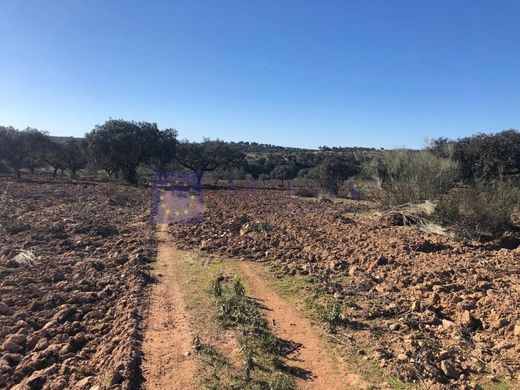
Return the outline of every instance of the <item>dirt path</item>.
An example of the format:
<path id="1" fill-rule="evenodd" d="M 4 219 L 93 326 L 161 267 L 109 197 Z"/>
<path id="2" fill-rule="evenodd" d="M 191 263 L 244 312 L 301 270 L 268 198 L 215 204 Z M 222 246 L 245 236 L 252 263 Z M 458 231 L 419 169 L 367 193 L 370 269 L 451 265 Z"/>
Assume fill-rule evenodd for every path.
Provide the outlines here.
<path id="1" fill-rule="evenodd" d="M 183 298 L 180 286 L 174 282 L 175 263 L 181 259 L 174 247 L 167 240 L 166 226 L 161 226 L 157 236 L 160 243 L 154 275 L 158 278 L 158 283 L 153 286 L 151 294 L 150 308 L 143 345 L 144 356 L 142 370 L 145 381 L 142 387 L 149 390 L 190 389 L 195 389 L 194 378 L 197 366 L 196 361 L 191 353 L 193 337 L 190 331 L 190 322 Z"/>
<path id="2" fill-rule="evenodd" d="M 343 364 L 332 357 L 324 347 L 323 342 L 308 319 L 301 316 L 292 306 L 277 295 L 259 276 L 257 265 L 243 261 L 239 265 L 251 288 L 253 297 L 259 300 L 262 305 L 266 307 L 265 314 L 269 321 L 273 324 L 273 332 L 279 337 L 301 344 L 302 346 L 291 358 L 290 365 L 312 372 L 312 379 L 298 380 L 298 387 L 302 389 L 347 389 L 351 390 L 358 389 L 364 389 L 368 387 L 358 375 L 348 374 L 348 370 Z"/>

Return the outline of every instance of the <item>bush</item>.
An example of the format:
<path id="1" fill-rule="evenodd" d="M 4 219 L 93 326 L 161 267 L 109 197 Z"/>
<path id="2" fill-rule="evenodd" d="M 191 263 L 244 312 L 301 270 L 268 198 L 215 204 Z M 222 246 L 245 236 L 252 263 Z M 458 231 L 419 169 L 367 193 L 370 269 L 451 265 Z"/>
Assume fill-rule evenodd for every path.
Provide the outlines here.
<path id="1" fill-rule="evenodd" d="M 437 205 L 435 216 L 440 223 L 451 227 L 457 237 L 475 239 L 494 238 L 515 227 L 515 215 L 520 209 L 520 187 L 510 182 L 496 181 L 487 184 L 479 183 L 472 187 L 462 188 L 442 198 Z"/>
<path id="2" fill-rule="evenodd" d="M 318 191 L 309 188 L 303 187 L 301 188 L 297 188 L 294 193 L 297 196 L 309 198 L 313 198 L 319 196 Z"/>
<path id="3" fill-rule="evenodd" d="M 447 138 L 441 138 L 433 141 L 429 149 L 434 153 L 439 156 L 451 158 L 459 164 L 461 175 L 464 180 L 471 182 L 482 180 L 488 180 L 518 174 L 520 173 L 520 132 L 513 130 L 508 130 L 493 134 L 478 134 L 453 141 L 448 140 Z"/>
<path id="4" fill-rule="evenodd" d="M 449 159 L 438 157 L 426 151 L 417 152 L 403 151 L 390 151 L 379 155 L 362 166 L 363 175 L 374 178 L 379 185 L 373 191 L 373 195 L 380 201 L 389 206 L 401 205 L 409 203 L 421 203 L 426 200 L 433 200 L 449 191 L 457 180 L 458 176 L 457 164 Z"/>
<path id="5" fill-rule="evenodd" d="M 330 333 L 336 333 L 337 327 L 343 323 L 343 317 L 341 311 L 341 304 L 335 300 L 334 302 L 330 302 L 325 306 L 319 308 L 318 314 L 321 320 L 325 325 L 327 329 Z"/>
<path id="6" fill-rule="evenodd" d="M 0 160 L 0 174 L 7 174 L 11 172 L 10 168 L 9 167 L 4 161 Z"/>
<path id="7" fill-rule="evenodd" d="M 313 179 L 316 180 L 322 189 L 327 191 L 330 195 L 337 195 L 342 183 L 359 172 L 359 166 L 356 160 L 352 157 L 342 156 L 344 157 L 329 157 L 323 160 L 320 164 L 309 170 L 308 176 Z"/>
<path id="8" fill-rule="evenodd" d="M 20 223 L 18 216 L 20 209 L 20 204 L 10 195 L 5 191 L 0 194 L 0 228 L 9 234 L 13 234 L 21 230 L 22 226 Z"/>

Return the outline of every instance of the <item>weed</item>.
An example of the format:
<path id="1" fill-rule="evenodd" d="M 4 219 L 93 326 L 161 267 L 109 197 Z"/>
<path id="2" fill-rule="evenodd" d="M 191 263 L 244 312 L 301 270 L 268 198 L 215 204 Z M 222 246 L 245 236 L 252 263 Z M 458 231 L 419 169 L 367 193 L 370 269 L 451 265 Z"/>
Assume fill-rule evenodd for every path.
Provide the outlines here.
<path id="1" fill-rule="evenodd" d="M 5 190 L 0 196 L 0 227 L 8 233 L 13 234 L 19 231 L 22 227 L 19 220 L 18 215 L 20 211 L 21 207 L 19 203 L 9 194 Z"/>
<path id="2" fill-rule="evenodd" d="M 236 328 L 239 332 L 239 342 L 242 346 L 243 362 L 243 379 L 246 388 L 294 389 L 294 380 L 286 374 L 281 372 L 285 367 L 280 357 L 284 352 L 281 343 L 271 332 L 265 319 L 262 315 L 257 302 L 246 296 L 246 289 L 241 279 L 226 279 L 220 276 L 211 282 L 210 293 L 217 298 L 217 318 L 220 324 L 227 328 Z"/>
<path id="3" fill-rule="evenodd" d="M 245 294 L 245 288 L 241 280 L 240 279 L 236 279 L 233 287 L 236 296 L 243 297 Z"/>
<path id="4" fill-rule="evenodd" d="M 281 373 L 275 373 L 271 379 L 268 384 L 270 390 L 291 390 L 296 389 L 295 383 L 294 382 L 288 375 Z"/>
<path id="5" fill-rule="evenodd" d="M 481 183 L 477 184 L 473 187 L 463 188 L 441 199 L 436 208 L 436 217 L 440 223 L 451 227 L 459 238 L 479 239 L 486 237 L 492 238 L 500 235 L 515 226 L 514 215 L 520 208 L 520 188 L 513 183 L 501 182 Z"/>
<path id="6" fill-rule="evenodd" d="M 210 286 L 210 294 L 215 297 L 221 297 L 223 293 L 222 284 L 224 278 L 222 275 L 218 275 L 212 282 Z"/>
<path id="7" fill-rule="evenodd" d="M 326 326 L 328 331 L 332 333 L 336 333 L 338 326 L 342 324 L 343 318 L 341 311 L 341 306 L 339 302 L 336 301 L 329 303 L 325 306 L 321 306 L 318 313 L 320 318 Z"/>

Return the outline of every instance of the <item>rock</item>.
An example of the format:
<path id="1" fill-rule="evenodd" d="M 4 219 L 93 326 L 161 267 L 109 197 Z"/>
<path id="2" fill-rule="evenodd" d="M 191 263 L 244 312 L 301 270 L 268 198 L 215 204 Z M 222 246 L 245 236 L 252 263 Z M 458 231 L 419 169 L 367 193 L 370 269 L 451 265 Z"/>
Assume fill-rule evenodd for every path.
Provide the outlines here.
<path id="1" fill-rule="evenodd" d="M 114 370 L 112 373 L 110 380 L 110 385 L 113 386 L 122 383 L 124 378 L 120 371 L 118 370 Z"/>
<path id="2" fill-rule="evenodd" d="M 7 340 L 3 343 L 2 348 L 3 350 L 10 353 L 18 353 L 22 352 L 23 348 L 23 347 L 9 340 Z"/>
<path id="3" fill-rule="evenodd" d="M 11 309 L 8 305 L 3 302 L 0 302 L 0 315 L 10 315 L 12 314 L 12 310 Z"/>
<path id="4" fill-rule="evenodd" d="M 128 262 L 129 260 L 128 256 L 124 255 L 120 255 L 114 259 L 114 263 L 118 265 L 122 265 Z"/>
<path id="5" fill-rule="evenodd" d="M 375 261 L 374 265 L 376 266 L 380 266 L 387 265 L 389 261 L 385 256 L 381 256 Z"/>
<path id="6" fill-rule="evenodd" d="M 72 305 L 68 304 L 64 304 L 59 307 L 59 312 L 54 315 L 53 319 L 58 322 L 62 323 L 66 321 L 76 312 L 76 308 Z"/>
<path id="7" fill-rule="evenodd" d="M 464 310 L 459 316 L 458 320 L 460 324 L 464 327 L 469 329 L 474 330 L 481 328 L 482 328 L 482 322 L 473 316 L 469 311 L 470 310 Z"/>
<path id="8" fill-rule="evenodd" d="M 40 338 L 33 349 L 35 351 L 40 351 L 46 349 L 49 345 L 49 341 L 45 338 Z"/>
<path id="9" fill-rule="evenodd" d="M 509 322 L 507 318 L 501 318 L 499 319 L 493 323 L 492 327 L 495 329 L 500 329 L 504 327 L 509 324 Z"/>
<path id="10" fill-rule="evenodd" d="M 62 272 L 58 271 L 54 273 L 52 277 L 52 282 L 55 283 L 66 280 L 65 279 L 65 275 Z"/>
<path id="11" fill-rule="evenodd" d="M 5 341 L 2 346 L 2 349 L 7 352 L 12 353 L 20 353 L 24 351 L 25 347 L 26 337 L 22 335 L 10 335 Z"/>
<path id="12" fill-rule="evenodd" d="M 414 312 L 421 312 L 422 310 L 422 306 L 420 301 L 417 300 L 412 303 L 411 310 Z"/>
<path id="13" fill-rule="evenodd" d="M 76 390 L 86 390 L 91 389 L 92 384 L 93 385 L 95 378 L 91 376 L 84 378 L 77 382 L 73 388 L 71 389 Z"/>
<path id="14" fill-rule="evenodd" d="M 11 353 L 4 355 L 3 358 L 7 361 L 10 366 L 15 366 L 19 364 L 22 360 L 23 359 L 23 355 L 14 353 L 15 354 Z"/>
<path id="15" fill-rule="evenodd" d="M 514 328 L 513 332 L 515 336 L 520 336 L 520 324 L 516 324 L 514 327 Z"/>
<path id="16" fill-rule="evenodd" d="M 451 357 L 452 355 L 452 351 L 445 350 L 441 350 L 439 353 L 438 358 L 440 360 L 445 360 Z"/>
<path id="17" fill-rule="evenodd" d="M 449 378 L 457 380 L 460 376 L 461 374 L 449 360 L 443 360 L 441 363 L 441 369 L 445 375 Z"/>
<path id="18" fill-rule="evenodd" d="M 456 327 L 456 323 L 455 323 L 452 321 L 444 319 L 442 319 L 442 328 L 445 329 L 449 329 L 455 327 Z"/>

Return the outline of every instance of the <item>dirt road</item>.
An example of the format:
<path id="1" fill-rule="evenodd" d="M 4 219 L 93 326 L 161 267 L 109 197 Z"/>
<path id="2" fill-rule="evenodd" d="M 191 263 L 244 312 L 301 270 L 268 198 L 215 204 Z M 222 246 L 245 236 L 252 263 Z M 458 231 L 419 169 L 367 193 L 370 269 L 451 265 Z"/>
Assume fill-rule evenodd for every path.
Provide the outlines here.
<path id="1" fill-rule="evenodd" d="M 159 240 L 159 250 L 154 275 L 159 280 L 152 288 L 149 313 L 143 345 L 143 351 L 144 357 L 142 370 L 145 381 L 143 387 L 148 390 L 195 389 L 194 378 L 196 370 L 196 360 L 192 353 L 192 346 L 193 336 L 190 331 L 190 324 L 189 313 L 186 309 L 180 286 L 174 282 L 175 262 L 180 260 L 174 247 L 167 242 L 166 226 L 161 226 L 157 235 Z"/>
<path id="2" fill-rule="evenodd" d="M 199 367 L 197 357 L 193 352 L 194 329 L 201 326 L 190 315 L 184 295 L 189 286 L 183 284 L 186 280 L 179 280 L 178 276 L 185 267 L 186 256 L 179 252 L 168 238 L 167 225 L 159 225 L 157 236 L 159 242 L 158 255 L 154 271 L 157 283 L 152 287 L 149 312 L 143 344 L 144 357 L 142 371 L 144 379 L 143 387 L 149 390 L 170 389 L 197 389 L 197 374 Z M 298 387 L 302 389 L 363 389 L 367 387 L 359 376 L 348 373 L 348 369 L 340 360 L 333 357 L 311 322 L 295 310 L 292 306 L 277 295 L 260 276 L 256 264 L 241 261 L 236 268 L 237 277 L 247 280 L 252 297 L 262 305 L 266 317 L 272 325 L 272 330 L 275 335 L 299 346 L 287 358 L 287 364 L 293 371 Z M 196 271 L 183 277 L 194 278 L 193 283 L 198 283 L 201 276 Z M 161 207 L 166 206 L 169 194 L 161 196 Z M 195 261 L 203 261 L 200 257 L 194 256 Z"/>
<path id="3" fill-rule="evenodd" d="M 347 389 L 351 390 L 368 388 L 359 376 L 348 373 L 348 369 L 338 360 L 334 359 L 329 351 L 325 349 L 324 344 L 308 319 L 301 316 L 289 303 L 285 301 L 270 288 L 266 284 L 259 276 L 258 265 L 244 261 L 239 264 L 241 271 L 251 287 L 253 297 L 258 300 L 265 309 L 265 315 L 272 324 L 273 332 L 279 337 L 302 345 L 294 354 L 289 357 L 289 364 L 309 373 L 308 378 L 298 380 L 298 387 L 302 389 Z"/>

